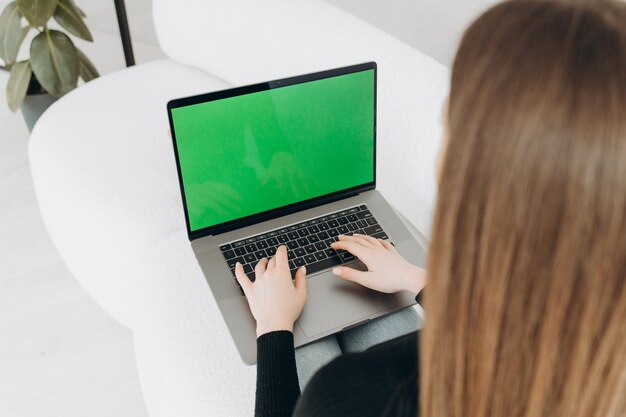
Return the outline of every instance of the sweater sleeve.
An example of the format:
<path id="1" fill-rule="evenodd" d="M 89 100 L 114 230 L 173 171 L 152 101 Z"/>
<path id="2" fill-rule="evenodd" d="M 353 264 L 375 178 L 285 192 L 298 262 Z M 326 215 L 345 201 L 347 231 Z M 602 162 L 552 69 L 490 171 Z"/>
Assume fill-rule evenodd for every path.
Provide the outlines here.
<path id="1" fill-rule="evenodd" d="M 288 331 L 275 331 L 260 336 L 257 340 L 257 378 L 255 412 L 255 417 L 291 417 L 296 401 L 300 395 L 300 391 L 295 359 L 295 355 L 293 333 Z"/>
<path id="2" fill-rule="evenodd" d="M 418 367 L 418 338 L 417 331 L 374 346 L 362 352 L 342 354 L 316 372 L 305 388 L 296 405 L 293 417 L 378 417 L 382 416 L 413 417 L 418 415 L 417 405 L 419 372 Z"/>

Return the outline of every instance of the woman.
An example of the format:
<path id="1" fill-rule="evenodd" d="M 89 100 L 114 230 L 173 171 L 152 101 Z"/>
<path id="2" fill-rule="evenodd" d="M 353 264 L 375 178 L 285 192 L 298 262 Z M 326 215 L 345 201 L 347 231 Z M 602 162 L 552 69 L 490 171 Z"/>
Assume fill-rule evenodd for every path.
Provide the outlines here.
<path id="1" fill-rule="evenodd" d="M 418 415 L 433 417 L 499 416 L 614 417 L 626 415 L 626 4 L 619 2 L 579 2 L 514 0 L 497 5 L 480 17 L 465 33 L 453 67 L 447 118 L 447 136 L 440 156 L 439 195 L 428 264 L 429 288 L 425 297 L 427 324 L 418 343 L 415 333 L 382 344 L 364 352 L 340 357 L 317 372 L 299 399 L 291 331 L 306 299 L 305 271 L 299 271 L 294 288 L 289 277 L 285 249 L 257 267 L 257 280 L 252 284 L 243 273 L 238 276 L 257 322 L 258 350 L 257 415 L 282 416 Z M 358 237 L 344 237 L 333 247 L 351 251 L 368 265 L 370 272 L 360 274 L 347 268 L 337 269 L 336 274 L 379 290 L 419 289 L 421 277 L 384 242 Z"/>

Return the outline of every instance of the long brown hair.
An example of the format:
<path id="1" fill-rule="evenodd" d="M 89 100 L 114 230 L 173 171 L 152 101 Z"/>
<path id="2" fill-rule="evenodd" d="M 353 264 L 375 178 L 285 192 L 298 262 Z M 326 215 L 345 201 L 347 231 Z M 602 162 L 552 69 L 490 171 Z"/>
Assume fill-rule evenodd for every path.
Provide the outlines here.
<path id="1" fill-rule="evenodd" d="M 429 280 L 425 295 L 426 324 L 420 344 L 420 413 L 422 417 L 625 417 L 626 408 L 626 3 L 603 1 L 581 2 L 512 0 L 497 5 L 480 17 L 465 33 L 453 66 L 448 112 L 449 142 L 440 178 L 438 203 L 429 258 Z"/>

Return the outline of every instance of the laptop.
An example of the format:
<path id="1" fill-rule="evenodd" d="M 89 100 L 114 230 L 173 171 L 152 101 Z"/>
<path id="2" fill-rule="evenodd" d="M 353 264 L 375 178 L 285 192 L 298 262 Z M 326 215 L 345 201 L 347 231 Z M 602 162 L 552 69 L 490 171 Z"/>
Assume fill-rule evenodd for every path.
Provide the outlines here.
<path id="1" fill-rule="evenodd" d="M 235 262 L 241 262 L 250 279 L 254 279 L 253 267 L 261 258 L 273 256 L 278 246 L 287 245 L 291 273 L 304 264 L 307 270 L 308 298 L 302 314 L 294 326 L 294 343 L 298 347 L 415 304 L 414 295 L 409 293 L 383 294 L 333 276 L 331 268 L 341 264 L 366 271 L 366 266 L 348 252 L 334 250 L 329 246 L 341 234 L 360 233 L 391 241 L 401 255 L 416 265 L 424 266 L 426 257 L 422 249 L 387 201 L 376 189 L 376 62 L 371 62 L 173 100 L 167 106 L 188 237 L 193 250 L 241 358 L 248 365 L 256 363 L 256 342 L 255 321 L 234 275 Z"/>

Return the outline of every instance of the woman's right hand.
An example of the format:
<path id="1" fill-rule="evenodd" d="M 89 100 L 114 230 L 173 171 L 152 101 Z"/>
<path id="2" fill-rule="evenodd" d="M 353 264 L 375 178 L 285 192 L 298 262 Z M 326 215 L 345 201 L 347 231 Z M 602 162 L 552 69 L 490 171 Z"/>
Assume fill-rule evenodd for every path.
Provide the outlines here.
<path id="1" fill-rule="evenodd" d="M 332 243 L 331 248 L 345 250 L 357 257 L 367 266 L 368 271 L 361 271 L 347 267 L 333 267 L 333 274 L 347 280 L 355 282 L 371 289 L 386 293 L 392 293 L 405 290 L 417 294 L 422 290 L 426 283 L 426 271 L 411 264 L 401 256 L 390 242 L 363 235 L 354 234 L 353 236 L 340 235 L 338 241 Z"/>

